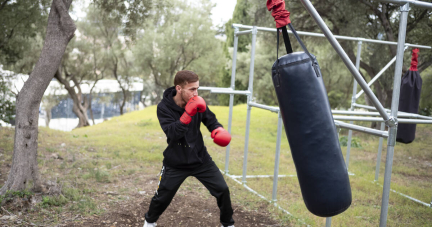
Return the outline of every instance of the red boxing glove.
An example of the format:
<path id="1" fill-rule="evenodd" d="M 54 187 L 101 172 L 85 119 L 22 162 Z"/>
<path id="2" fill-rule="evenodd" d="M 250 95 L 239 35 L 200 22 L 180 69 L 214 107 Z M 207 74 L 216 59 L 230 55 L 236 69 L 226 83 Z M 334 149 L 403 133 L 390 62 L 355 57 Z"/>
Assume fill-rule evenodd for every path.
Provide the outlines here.
<path id="1" fill-rule="evenodd" d="M 228 131 L 221 127 L 219 127 L 212 131 L 211 137 L 214 139 L 214 143 L 218 144 L 220 146 L 225 147 L 229 144 L 231 140 L 231 136 Z"/>
<path id="2" fill-rule="evenodd" d="M 185 107 L 185 111 L 181 117 L 180 120 L 183 124 L 189 124 L 191 121 L 193 116 L 198 112 L 203 113 L 201 112 L 205 112 L 206 108 L 206 104 L 203 98 L 199 96 L 195 96 L 197 97 L 192 97 L 188 102 Z"/>

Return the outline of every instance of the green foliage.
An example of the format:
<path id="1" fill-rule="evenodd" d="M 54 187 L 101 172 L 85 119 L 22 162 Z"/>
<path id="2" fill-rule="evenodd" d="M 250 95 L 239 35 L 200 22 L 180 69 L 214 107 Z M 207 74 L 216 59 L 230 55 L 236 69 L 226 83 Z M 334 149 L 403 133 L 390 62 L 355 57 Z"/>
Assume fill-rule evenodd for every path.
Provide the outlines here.
<path id="1" fill-rule="evenodd" d="M 155 1 L 153 0 L 144 0 L 140 1 L 130 0 L 125 0 L 121 1 L 115 0 L 93 0 L 94 5 L 102 11 L 106 15 L 110 15 L 111 19 L 113 19 L 119 23 L 119 27 L 122 27 L 122 34 L 125 35 L 133 40 L 136 36 L 137 29 L 141 29 L 142 24 L 145 23 L 147 18 L 151 15 L 151 11 L 163 9 L 168 3 L 168 1 L 160 0 Z"/>
<path id="2" fill-rule="evenodd" d="M 350 106 L 350 104 L 347 99 L 346 96 L 347 96 L 345 92 L 345 94 L 339 90 L 334 89 L 329 92 L 328 93 L 328 97 L 331 108 L 334 109 L 340 107 L 344 107 L 345 109 Z"/>
<path id="3" fill-rule="evenodd" d="M 232 67 L 228 67 L 226 68 L 222 68 L 222 76 L 220 84 L 219 82 L 219 87 L 230 87 L 231 85 L 231 73 L 230 68 Z M 227 106 L 229 105 L 230 95 L 224 94 L 219 94 L 218 97 L 219 105 L 223 105 Z M 235 95 L 234 98 L 234 105 L 242 104 L 247 102 L 247 96 L 241 95 Z M 237 79 L 235 81 L 235 90 L 247 90 L 247 86 L 243 85 L 241 81 Z"/>
<path id="4" fill-rule="evenodd" d="M 64 196 L 63 195 L 60 195 L 56 196 L 43 196 L 41 201 L 40 206 L 44 208 L 47 208 L 51 206 L 63 206 L 68 203 L 68 199 Z"/>
<path id="5" fill-rule="evenodd" d="M 82 190 L 75 188 L 69 187 L 62 190 L 64 197 L 73 203 L 69 206 L 69 210 L 74 211 L 78 211 L 82 213 L 88 213 L 92 214 L 101 212 L 97 207 L 97 206 L 93 199 L 88 196 L 87 194 L 91 193 L 93 191 L 86 189 L 82 189 Z"/>
<path id="6" fill-rule="evenodd" d="M 152 120 L 153 119 L 149 119 L 147 120 L 143 120 L 136 124 L 139 126 L 144 127 L 151 125 L 153 123 Z"/>
<path id="7" fill-rule="evenodd" d="M 57 151 L 57 149 L 52 147 L 47 147 L 46 150 L 47 151 L 51 153 L 53 153 Z"/>
<path id="8" fill-rule="evenodd" d="M 360 139 L 356 137 L 352 137 L 351 142 L 351 147 L 358 148 L 362 148 L 360 141 Z M 339 138 L 340 145 L 343 147 L 346 147 L 348 144 L 348 138 L 347 136 L 343 136 Z"/>
<path id="9" fill-rule="evenodd" d="M 111 182 L 110 178 L 110 174 L 107 172 L 102 170 L 96 169 L 89 169 L 89 172 L 83 175 L 82 177 L 85 179 L 94 179 L 98 182 L 105 183 L 109 183 Z"/>
<path id="10" fill-rule="evenodd" d="M 14 122 L 15 118 L 15 96 L 10 90 L 7 83 L 3 79 L 3 75 L 0 74 L 0 120 L 1 120 L 5 122 L 10 123 Z"/>
<path id="11" fill-rule="evenodd" d="M 428 68 L 430 69 L 424 71 L 421 75 L 422 79 L 423 79 L 420 103 L 419 110 L 419 114 L 430 116 L 432 115 L 432 68 Z"/>
<path id="12" fill-rule="evenodd" d="M 171 5 L 161 12 L 155 12 L 152 16 L 152 20 L 145 24 L 146 29 L 139 34 L 133 53 L 136 60 L 136 64 L 140 69 L 144 80 L 152 80 L 156 86 L 154 88 L 159 97 L 163 90 L 172 86 L 175 74 L 178 71 L 186 69 L 196 72 L 200 78 L 200 86 L 216 86 L 220 78 L 220 70 L 224 63 L 222 48 L 222 43 L 215 36 L 217 31 L 212 28 L 212 22 L 210 17 L 213 4 L 207 0 L 191 3 L 176 0 L 170 2 Z"/>
<path id="13" fill-rule="evenodd" d="M 49 4 L 53 1 L 49 0 L 35 0 L 31 1 L 25 0 L 7 1 L 3 0 L 0 4 L 0 63 L 9 66 L 15 63 L 24 57 L 27 49 L 32 47 L 29 41 L 40 35 L 43 35 L 47 22 Z"/>
<path id="14" fill-rule="evenodd" d="M 31 198 L 31 197 L 34 193 L 31 192 L 27 190 L 21 191 L 14 191 L 8 190 L 4 195 L 0 195 L 0 204 L 3 204 L 13 200 L 15 198 L 22 198 L 27 199 L 27 200 Z"/>
<path id="15" fill-rule="evenodd" d="M 86 195 L 92 192 L 86 189 L 81 190 L 76 188 L 71 187 L 67 187 L 62 189 L 62 194 L 55 196 L 43 196 L 40 204 L 38 205 L 43 208 L 58 207 L 62 207 L 67 205 L 68 209 L 72 211 L 77 211 L 81 213 L 92 214 L 97 214 L 101 212 L 97 207 L 97 206 L 93 199 Z"/>

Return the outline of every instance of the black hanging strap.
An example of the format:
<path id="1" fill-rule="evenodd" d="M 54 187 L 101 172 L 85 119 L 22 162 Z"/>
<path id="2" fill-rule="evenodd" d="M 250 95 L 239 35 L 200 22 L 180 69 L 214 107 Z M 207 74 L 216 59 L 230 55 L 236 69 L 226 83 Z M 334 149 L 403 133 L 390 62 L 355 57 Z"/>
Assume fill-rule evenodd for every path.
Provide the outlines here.
<path id="1" fill-rule="evenodd" d="M 288 34 L 286 27 L 282 27 L 277 29 L 277 60 L 278 58 L 279 41 L 279 29 L 281 29 L 283 35 L 284 41 L 285 46 L 287 54 L 289 54 L 293 52 L 292 48 Z"/>
<path id="2" fill-rule="evenodd" d="M 277 58 L 279 61 L 278 57 L 279 39 L 279 29 L 283 30 L 282 31 L 283 36 L 286 50 L 287 52 L 287 54 L 289 54 L 293 52 L 292 48 L 288 34 L 286 27 L 286 26 L 277 29 Z M 305 53 L 309 56 L 313 63 L 314 60 L 314 57 L 310 54 L 306 47 L 298 35 L 291 23 L 287 25 L 290 27 L 290 28 L 293 34 L 301 46 Z"/>

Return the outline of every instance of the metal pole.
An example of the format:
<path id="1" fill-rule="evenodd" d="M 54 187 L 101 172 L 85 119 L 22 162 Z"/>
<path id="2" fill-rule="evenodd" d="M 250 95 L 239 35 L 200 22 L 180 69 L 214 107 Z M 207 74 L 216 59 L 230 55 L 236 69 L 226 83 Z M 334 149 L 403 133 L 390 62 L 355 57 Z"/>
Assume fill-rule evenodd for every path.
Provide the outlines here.
<path id="1" fill-rule="evenodd" d="M 230 88 L 221 89 L 219 88 L 215 88 L 217 89 L 212 89 L 211 88 L 210 93 L 221 94 L 232 94 L 249 95 L 250 93 L 250 91 L 246 90 L 247 91 L 236 90 L 238 91 L 233 90 Z"/>
<path id="2" fill-rule="evenodd" d="M 252 32 L 252 30 L 246 30 L 244 31 L 238 32 L 240 31 L 238 31 L 234 33 L 236 37 L 242 35 L 246 35 Z M 238 29 L 237 26 L 236 28 Z"/>
<path id="3" fill-rule="evenodd" d="M 384 108 L 371 89 L 367 85 L 363 78 L 349 58 L 332 33 L 309 0 L 301 0 L 302 3 L 311 16 L 313 17 L 317 24 L 321 29 L 333 47 L 339 55 L 349 70 L 362 88 L 368 96 L 383 118 L 384 120 L 388 120 L 389 118 Z"/>
<path id="4" fill-rule="evenodd" d="M 351 124 L 343 122 L 336 120 L 334 120 L 335 126 L 341 128 L 345 128 L 369 134 L 381 137 L 383 137 L 387 138 L 388 136 L 388 132 L 386 131 L 382 131 L 365 127 L 353 124 Z"/>
<path id="5" fill-rule="evenodd" d="M 236 61 L 238 45 L 238 36 L 234 35 L 234 45 L 232 63 L 232 68 L 231 83 L 231 87 L 234 91 L 235 87 L 235 81 L 236 65 Z M 228 129 L 228 131 L 231 135 L 232 120 L 233 110 L 234 94 L 230 94 L 229 109 Z M 230 143 L 226 148 L 226 152 L 225 169 L 225 173 L 228 174 L 229 172 L 229 163 Z M 238 32 L 239 28 L 234 28 L 234 33 Z"/>
<path id="6" fill-rule="evenodd" d="M 369 87 L 386 71 L 396 60 L 396 55 L 379 73 L 368 83 L 368 87 Z M 364 91 L 362 90 L 356 95 L 356 99 L 357 99 L 362 95 Z M 403 49 L 406 50 L 408 47 L 407 46 Z"/>
<path id="7" fill-rule="evenodd" d="M 349 164 L 350 152 L 352 136 L 352 130 L 349 130 L 348 137 L 347 147 L 346 160 L 346 166 L 348 170 Z M 357 85 L 357 81 L 355 80 L 354 79 L 353 86 L 353 90 L 352 101 L 350 110 L 353 111 L 354 111 L 354 105 L 356 102 Z M 359 70 L 360 64 L 361 55 L 361 51 L 362 41 L 359 41 L 358 43 L 356 61 L 356 69 Z M 353 124 L 353 121 L 350 121 L 350 124 Z"/>
<path id="8" fill-rule="evenodd" d="M 333 36 L 337 39 L 344 40 L 357 41 L 361 41 L 369 43 L 383 44 L 388 45 L 392 45 L 396 46 L 398 42 L 393 42 L 381 40 L 367 39 L 360 37 L 351 37 L 345 36 L 335 35 Z M 325 37 L 325 35 L 320 33 L 297 31 L 298 34 L 301 35 L 316 37 Z M 432 49 L 432 47 L 430 46 L 420 45 L 405 43 L 405 45 L 413 48 Z M 249 25 L 235 24 L 236 23 L 232 24 L 232 27 L 236 27 L 242 29 L 251 29 L 254 27 Z M 257 30 L 260 31 L 272 32 L 276 32 L 276 28 L 257 27 Z M 288 30 L 288 34 L 292 34 L 292 31 Z"/>
<path id="9" fill-rule="evenodd" d="M 352 111 L 336 110 L 332 110 L 332 114 L 337 115 L 341 115 L 360 116 L 380 116 L 378 112 L 374 112 L 356 111 Z M 423 119 L 432 120 L 432 117 L 427 117 L 416 114 L 409 113 L 405 113 L 401 111 L 398 111 L 398 117 L 407 118 Z M 373 108 L 372 106 L 373 110 L 376 110 Z"/>
<path id="10" fill-rule="evenodd" d="M 327 217 L 326 220 L 326 227 L 330 227 L 331 225 L 331 217 Z"/>
<path id="11" fill-rule="evenodd" d="M 401 4 L 411 4 L 415 6 L 423 8 L 427 8 L 432 9 L 432 3 L 425 2 L 421 1 L 413 0 L 380 0 L 380 1 L 392 3 Z"/>
<path id="12" fill-rule="evenodd" d="M 345 116 L 333 115 L 333 119 L 335 120 L 346 121 L 361 121 L 380 122 L 387 122 L 394 121 L 396 120 L 392 119 L 388 121 L 383 120 L 381 117 L 365 117 L 349 116 Z M 417 124 L 432 124 L 432 120 L 411 119 L 402 118 L 397 120 L 399 122 L 398 123 Z"/>
<path id="13" fill-rule="evenodd" d="M 380 165 L 382 153 L 383 137 L 380 137 L 379 141 L 379 145 L 377 157 L 376 172 L 375 177 L 375 181 L 378 181 L 379 175 Z M 385 127 L 385 123 L 383 121 L 381 124 L 381 131 L 384 131 Z"/>
<path id="14" fill-rule="evenodd" d="M 264 105 L 253 102 L 250 102 L 249 104 L 250 106 L 259 108 L 264 109 L 277 113 L 279 112 L 279 107 L 276 107 Z"/>
<path id="15" fill-rule="evenodd" d="M 387 220 L 390 189 L 391 176 L 393 160 L 394 151 L 394 147 L 396 143 L 397 125 L 397 117 L 399 101 L 402 71 L 404 47 L 406 32 L 407 18 L 409 9 L 409 5 L 408 3 L 400 7 L 401 12 L 400 17 L 397 52 L 397 57 L 394 75 L 393 96 L 392 95 L 391 115 L 389 121 L 386 122 L 389 127 L 389 135 L 387 145 L 387 152 L 384 179 L 383 192 L 381 209 L 380 220 L 380 227 L 386 226 Z"/>
<path id="16" fill-rule="evenodd" d="M 279 169 L 280 149 L 281 144 L 282 126 L 282 117 L 280 111 L 278 114 L 278 118 L 277 137 L 276 149 L 275 160 L 274 173 L 273 184 L 272 201 L 275 202 L 277 201 L 277 189 L 278 181 Z"/>
<path id="17" fill-rule="evenodd" d="M 249 135 L 250 123 L 251 111 L 251 107 L 248 103 L 252 101 L 253 93 L 253 83 L 254 67 L 254 63 L 255 49 L 257 30 L 256 26 L 253 27 L 252 36 L 251 59 L 250 65 L 249 78 L 249 84 L 248 91 L 249 89 L 250 93 L 248 96 L 247 103 L 248 101 L 247 110 L 247 120 L 246 125 L 245 142 L 244 153 L 243 172 L 243 176 L 242 181 L 245 185 L 246 181 L 247 165 L 248 147 Z"/>
<path id="18" fill-rule="evenodd" d="M 412 117 L 416 118 L 432 120 L 432 117 L 424 116 L 422 115 L 409 113 L 401 111 L 398 111 L 398 116 L 405 117 Z M 376 108 L 371 106 L 363 105 L 359 104 L 355 104 L 355 107 L 363 108 L 365 109 L 372 110 L 376 110 Z M 386 109 L 387 112 L 390 112 L 390 110 Z M 399 115 L 400 114 L 402 115 Z"/>

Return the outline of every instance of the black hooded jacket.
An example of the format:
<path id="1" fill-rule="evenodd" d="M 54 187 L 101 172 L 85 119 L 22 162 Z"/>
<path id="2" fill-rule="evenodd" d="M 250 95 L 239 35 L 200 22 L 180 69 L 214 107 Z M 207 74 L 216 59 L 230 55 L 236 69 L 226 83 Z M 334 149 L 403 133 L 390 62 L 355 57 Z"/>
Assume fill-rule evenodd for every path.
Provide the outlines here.
<path id="1" fill-rule="evenodd" d="M 206 149 L 200 129 L 201 121 L 207 127 L 210 132 L 217 128 L 222 126 L 217 120 L 214 113 L 207 107 L 205 112 L 199 113 L 192 117 L 191 123 L 187 125 L 182 124 L 179 119 L 184 112 L 186 110 L 175 103 L 173 98 L 177 93 L 174 86 L 164 91 L 163 98 L 157 107 L 157 116 L 162 129 L 166 135 L 168 146 L 163 153 L 164 157 L 163 162 L 165 166 L 176 168 L 194 168 L 202 164 L 212 160 Z"/>

